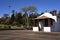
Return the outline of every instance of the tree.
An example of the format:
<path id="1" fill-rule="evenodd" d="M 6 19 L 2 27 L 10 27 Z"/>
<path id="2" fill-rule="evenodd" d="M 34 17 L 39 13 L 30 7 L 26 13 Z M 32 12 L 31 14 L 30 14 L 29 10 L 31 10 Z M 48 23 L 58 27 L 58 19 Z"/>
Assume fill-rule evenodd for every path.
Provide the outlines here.
<path id="1" fill-rule="evenodd" d="M 27 22 L 26 24 L 27 20 L 26 15 L 28 14 L 25 14 L 27 13 L 23 14 L 22 19 L 22 24 L 26 26 Z"/>
<path id="2" fill-rule="evenodd" d="M 0 18 L 0 23 L 3 24 L 5 24 L 5 21 L 3 17 Z"/>
<path id="3" fill-rule="evenodd" d="M 29 10 L 27 9 L 29 8 L 25 7 L 21 9 L 24 13 L 25 14 L 27 14 Z M 26 15 L 25 18 L 27 19 L 26 23 L 27 27 L 29 26 L 28 21 L 28 15 Z"/>
<path id="4" fill-rule="evenodd" d="M 60 10 L 58 13 L 58 17 L 60 18 Z"/>
<path id="5" fill-rule="evenodd" d="M 3 16 L 3 17 L 7 19 L 9 16 L 6 12 Z"/>
<path id="6" fill-rule="evenodd" d="M 7 22 L 6 22 L 9 17 L 9 16 L 6 12 L 1 18 L 0 20 L 2 24 L 7 24 Z"/>
<path id="7" fill-rule="evenodd" d="M 8 24 L 7 20 L 9 20 L 9 16 L 6 12 L 3 16 L 5 23 L 6 24 Z"/>
<path id="8" fill-rule="evenodd" d="M 30 7 L 26 7 L 22 8 L 22 11 L 27 15 L 25 16 L 27 20 L 26 22 L 27 24 L 27 29 L 29 26 L 29 15 L 32 13 L 36 12 L 37 8 L 36 10 L 36 7 L 32 6 L 28 6 Z"/>
<path id="9" fill-rule="evenodd" d="M 38 16 L 40 15 L 37 13 L 33 13 L 29 15 L 29 22 L 30 26 L 33 26 L 33 19 L 37 17 Z"/>
<path id="10" fill-rule="evenodd" d="M 54 16 L 57 15 L 57 11 L 55 10 L 49 12 Z"/>
<path id="11" fill-rule="evenodd" d="M 17 13 L 15 17 L 17 24 L 22 24 L 22 16 L 20 12 L 18 13 Z"/>
<path id="12" fill-rule="evenodd" d="M 34 6 L 29 6 L 28 9 L 29 13 L 36 13 L 37 12 L 37 8 Z"/>
<path id="13" fill-rule="evenodd" d="M 13 23 L 15 19 L 15 17 L 14 12 L 16 11 L 12 10 L 12 14 L 10 20 L 10 24 L 14 24 Z"/>
<path id="14" fill-rule="evenodd" d="M 10 24 L 10 18 L 6 19 L 5 23 L 8 25 Z"/>

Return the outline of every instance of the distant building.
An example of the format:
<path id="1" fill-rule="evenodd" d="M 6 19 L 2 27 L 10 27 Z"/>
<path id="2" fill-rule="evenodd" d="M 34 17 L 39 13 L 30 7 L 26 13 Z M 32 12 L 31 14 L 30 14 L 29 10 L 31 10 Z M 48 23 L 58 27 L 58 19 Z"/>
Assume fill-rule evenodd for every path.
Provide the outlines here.
<path id="1" fill-rule="evenodd" d="M 49 13 L 47 12 L 45 12 L 41 15 L 36 18 L 34 18 L 33 22 L 34 20 L 34 24 L 33 31 L 37 31 L 41 30 L 45 32 L 60 32 L 60 19 L 57 17 L 56 12 L 57 11 L 53 11 Z"/>

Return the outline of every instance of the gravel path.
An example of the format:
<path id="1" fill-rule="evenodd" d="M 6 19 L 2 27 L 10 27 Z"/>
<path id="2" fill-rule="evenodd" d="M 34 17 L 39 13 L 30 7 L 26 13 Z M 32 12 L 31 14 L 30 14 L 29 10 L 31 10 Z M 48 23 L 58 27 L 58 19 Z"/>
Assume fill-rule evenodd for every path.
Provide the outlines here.
<path id="1" fill-rule="evenodd" d="M 34 32 L 31 30 L 1 30 L 0 33 L 0 40 L 60 40 L 60 33 L 58 31 L 57 33 L 55 32 L 48 33 L 42 32 Z"/>

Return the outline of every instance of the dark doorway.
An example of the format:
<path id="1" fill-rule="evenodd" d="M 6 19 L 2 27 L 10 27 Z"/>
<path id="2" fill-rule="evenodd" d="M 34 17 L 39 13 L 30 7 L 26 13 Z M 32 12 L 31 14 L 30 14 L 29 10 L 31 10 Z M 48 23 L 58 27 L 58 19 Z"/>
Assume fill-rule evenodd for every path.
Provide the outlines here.
<path id="1" fill-rule="evenodd" d="M 44 22 L 45 25 L 43 26 L 47 27 L 48 25 L 48 19 L 45 19 L 45 24 Z"/>

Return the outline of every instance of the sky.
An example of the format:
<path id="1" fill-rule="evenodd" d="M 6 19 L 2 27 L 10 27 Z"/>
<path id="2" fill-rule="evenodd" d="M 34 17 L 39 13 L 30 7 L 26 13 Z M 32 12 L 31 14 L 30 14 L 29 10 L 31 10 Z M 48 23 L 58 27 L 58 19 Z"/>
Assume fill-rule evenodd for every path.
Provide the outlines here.
<path id="1" fill-rule="evenodd" d="M 55 10 L 59 11 L 60 9 L 60 0 L 0 0 L 0 17 L 3 16 L 4 13 L 8 13 L 10 16 L 12 14 L 12 10 L 19 11 L 17 12 L 21 11 L 21 8 L 31 6 L 35 6 L 37 8 L 38 12 L 39 13 L 44 12 L 46 10 L 49 12 L 53 10 Z M 11 7 L 10 8 L 8 7 L 10 4 Z"/>

